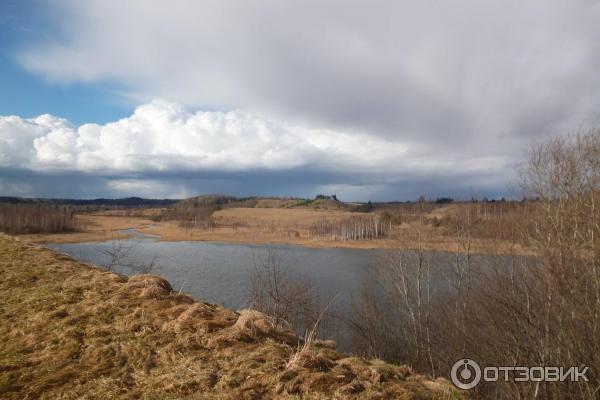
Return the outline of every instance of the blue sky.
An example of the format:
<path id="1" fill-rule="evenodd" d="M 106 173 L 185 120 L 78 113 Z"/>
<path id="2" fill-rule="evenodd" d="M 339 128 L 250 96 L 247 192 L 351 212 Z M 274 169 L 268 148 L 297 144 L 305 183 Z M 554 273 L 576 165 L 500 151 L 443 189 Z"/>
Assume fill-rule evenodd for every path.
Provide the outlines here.
<path id="1" fill-rule="evenodd" d="M 52 83 L 37 75 L 29 72 L 18 62 L 17 54 L 22 47 L 46 37 L 52 33 L 52 26 L 43 11 L 48 9 L 39 6 L 40 2 L 28 1 L 3 0 L 0 5 L 0 92 L 4 94 L 0 99 L 0 115 L 17 115 L 25 117 L 31 117 L 47 113 L 64 117 L 77 124 L 93 121 L 100 123 L 112 121 L 129 115 L 133 107 L 115 95 L 120 85 L 114 82 L 101 82 L 94 84 L 80 84 L 76 83 L 62 84 Z"/>
<path id="2" fill-rule="evenodd" d="M 310 197 L 320 193 L 335 193 L 344 200 L 408 200 L 420 197 L 521 196 L 511 191 L 530 144 L 597 125 L 600 105 L 600 4 L 588 0 L 531 2 L 490 0 L 474 3 L 468 0 L 445 3 L 418 0 L 353 2 L 339 0 L 298 2 L 274 0 L 255 5 L 241 0 L 224 2 L 217 0 L 160 2 L 101 0 L 1 1 L 0 9 L 0 195 L 52 197 L 180 197 L 219 191 L 237 195 L 287 195 Z"/>

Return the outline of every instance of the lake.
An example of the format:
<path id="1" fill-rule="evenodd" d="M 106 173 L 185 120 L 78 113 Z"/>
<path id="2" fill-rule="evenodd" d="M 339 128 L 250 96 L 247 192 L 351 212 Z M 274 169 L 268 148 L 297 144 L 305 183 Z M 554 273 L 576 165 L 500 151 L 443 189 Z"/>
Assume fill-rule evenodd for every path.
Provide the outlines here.
<path id="1" fill-rule="evenodd" d="M 251 277 L 256 267 L 265 260 L 268 246 L 274 250 L 291 272 L 297 276 L 310 279 L 315 285 L 321 303 L 326 304 L 335 297 L 332 308 L 342 319 L 350 314 L 352 299 L 358 299 L 362 285 L 384 251 L 380 250 L 317 248 L 276 244 L 247 244 L 191 241 L 173 242 L 162 242 L 151 236 L 132 231 L 125 231 L 134 236 L 127 240 L 68 244 L 49 244 L 45 246 L 67 253 L 76 259 L 102 266 L 110 264 L 112 248 L 116 245 L 121 247 L 121 260 L 111 270 L 127 275 L 141 272 L 124 264 L 153 265 L 150 273 L 160 275 L 169 280 L 174 290 L 186 292 L 203 301 L 221 304 L 234 310 L 247 307 Z M 450 271 L 455 258 L 452 254 L 441 252 L 429 252 L 435 268 Z M 349 347 L 349 337 L 342 323 L 332 335 L 344 349 Z M 477 256 L 488 259 L 494 256 Z M 443 283 L 437 283 L 440 290 Z"/>

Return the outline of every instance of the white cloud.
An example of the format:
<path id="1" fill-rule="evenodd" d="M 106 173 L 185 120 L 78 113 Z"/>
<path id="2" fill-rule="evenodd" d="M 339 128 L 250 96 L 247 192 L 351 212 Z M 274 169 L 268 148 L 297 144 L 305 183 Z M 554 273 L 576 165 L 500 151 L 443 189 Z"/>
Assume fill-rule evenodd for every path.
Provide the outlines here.
<path id="1" fill-rule="evenodd" d="M 450 2 L 423 0 L 352 2 L 340 0 L 294 2 L 282 0 L 260 2 L 210 0 L 165 2 L 102 0 L 79 1 L 66 0 L 49 3 L 55 30 L 19 50 L 19 60 L 26 68 L 53 82 L 116 82 L 142 102 L 158 97 L 201 108 L 256 110 L 278 118 L 309 121 L 309 125 L 350 132 L 355 130 L 461 153 L 466 148 L 486 157 L 513 150 L 510 138 L 523 136 L 538 137 L 592 122 L 600 103 L 600 27 L 600 3 L 590 0 L 553 0 L 526 2 L 518 0 L 458 0 Z"/>
<path id="2" fill-rule="evenodd" d="M 407 151 L 405 144 L 363 134 L 350 134 L 329 130 L 311 129 L 287 124 L 242 111 L 218 112 L 190 112 L 177 104 L 158 100 L 138 107 L 130 117 L 103 125 L 87 124 L 77 127 L 63 119 L 48 115 L 27 119 L 14 116 L 0 117 L 0 166 L 38 170 L 68 170 L 82 172 L 175 172 L 204 170 L 239 171 L 263 169 L 280 170 L 305 167 L 350 170 L 383 171 L 398 167 Z"/>
<path id="3" fill-rule="evenodd" d="M 133 195 L 141 197 L 152 198 L 186 198 L 194 195 L 195 193 L 191 192 L 183 185 L 178 182 L 161 181 L 153 179 L 116 179 L 110 180 L 106 183 L 106 192 L 110 193 L 115 196 L 121 197 L 125 197 Z"/>

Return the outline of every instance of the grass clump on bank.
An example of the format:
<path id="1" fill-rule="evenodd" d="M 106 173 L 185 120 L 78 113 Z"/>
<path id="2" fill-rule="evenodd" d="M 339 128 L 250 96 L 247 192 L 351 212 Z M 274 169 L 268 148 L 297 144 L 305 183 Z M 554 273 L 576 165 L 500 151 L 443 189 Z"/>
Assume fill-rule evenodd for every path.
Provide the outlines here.
<path id="1" fill-rule="evenodd" d="M 298 348 L 298 338 L 271 325 L 267 317 L 254 311 L 235 312 L 216 305 L 198 301 L 187 295 L 174 292 L 167 281 L 158 276 L 140 275 L 129 278 L 74 261 L 67 256 L 6 236 L 0 236 L 0 320 L 0 397 L 8 399 L 35 398 L 133 398 L 162 399 L 198 398 L 375 398 L 438 399 L 455 398 L 456 394 L 445 380 L 434 381 L 413 373 L 410 368 L 345 356 L 328 346 L 316 342 L 305 356 L 306 360 L 289 367 L 289 362 Z"/>

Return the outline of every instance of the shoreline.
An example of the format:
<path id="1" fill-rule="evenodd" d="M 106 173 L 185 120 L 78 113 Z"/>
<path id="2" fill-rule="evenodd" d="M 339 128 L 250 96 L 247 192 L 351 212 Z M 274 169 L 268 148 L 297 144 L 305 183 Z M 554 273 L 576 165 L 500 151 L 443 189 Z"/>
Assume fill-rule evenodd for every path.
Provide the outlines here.
<path id="1" fill-rule="evenodd" d="M 317 249 L 322 248 L 371 250 L 417 250 L 421 248 L 426 251 L 456 252 L 458 244 L 451 238 L 440 235 L 429 235 L 427 239 L 420 242 L 409 239 L 385 239 L 354 241 L 313 240 L 303 237 L 284 237 L 274 234 L 218 228 L 211 230 L 198 229 L 194 230 L 182 228 L 171 222 L 157 222 L 146 219 L 130 217 L 93 215 L 83 215 L 78 217 L 85 229 L 80 232 L 53 234 L 36 234 L 20 235 L 21 238 L 40 244 L 83 243 L 108 241 L 113 240 L 129 239 L 135 237 L 121 231 L 128 230 L 135 230 L 142 234 L 155 235 L 157 241 L 170 242 L 185 241 L 214 242 L 261 245 L 274 244 L 291 245 Z M 534 251 L 518 245 L 512 246 L 507 242 L 479 239 L 472 239 L 469 248 L 471 254 L 517 255 L 521 256 L 534 255 Z M 458 248 L 460 253 L 466 253 L 463 248 Z"/>

